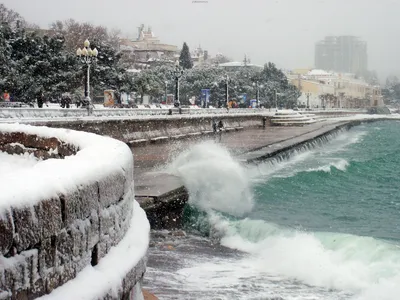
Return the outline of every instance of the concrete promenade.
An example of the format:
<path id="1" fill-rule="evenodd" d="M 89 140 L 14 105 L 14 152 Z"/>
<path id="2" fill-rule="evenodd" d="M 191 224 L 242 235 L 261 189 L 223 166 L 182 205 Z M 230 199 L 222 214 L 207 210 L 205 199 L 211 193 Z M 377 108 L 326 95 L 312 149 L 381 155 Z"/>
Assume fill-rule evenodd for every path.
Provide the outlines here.
<path id="1" fill-rule="evenodd" d="M 134 154 L 135 162 L 134 176 L 135 180 L 135 198 L 146 211 L 151 225 L 153 229 L 170 228 L 179 228 L 181 224 L 182 209 L 188 200 L 188 193 L 179 178 L 162 171 L 164 165 L 171 161 L 180 153 L 188 149 L 195 144 L 203 141 L 212 140 L 227 148 L 236 158 L 245 163 L 264 159 L 274 155 L 280 151 L 289 149 L 333 131 L 349 123 L 349 121 L 339 121 L 329 120 L 301 127 L 269 127 L 257 129 L 249 129 L 241 131 L 216 134 L 210 137 L 201 137 L 173 142 L 131 147 Z"/>
<path id="2" fill-rule="evenodd" d="M 255 128 L 239 131 L 217 134 L 210 136 L 186 139 L 168 143 L 150 144 L 143 146 L 132 146 L 131 148 L 134 154 L 135 162 L 135 178 L 137 179 L 147 172 L 159 169 L 166 163 L 170 161 L 180 153 L 188 149 L 192 146 L 202 141 L 214 141 L 225 147 L 235 156 L 243 157 L 244 153 L 257 150 L 261 148 L 274 145 L 274 149 L 287 146 L 296 138 L 296 141 L 304 135 L 304 139 L 309 139 L 313 134 L 329 130 L 338 125 L 344 122 L 329 120 L 301 127 L 277 127 Z"/>

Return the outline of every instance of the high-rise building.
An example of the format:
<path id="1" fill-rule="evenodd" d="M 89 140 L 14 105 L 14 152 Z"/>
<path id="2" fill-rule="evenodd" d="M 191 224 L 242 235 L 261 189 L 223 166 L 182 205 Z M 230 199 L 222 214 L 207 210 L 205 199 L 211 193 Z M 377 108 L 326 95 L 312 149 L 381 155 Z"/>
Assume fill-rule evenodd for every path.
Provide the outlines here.
<path id="1" fill-rule="evenodd" d="M 364 74 L 368 69 L 367 43 L 354 36 L 327 36 L 324 40 L 317 42 L 315 48 L 315 68 L 324 70 L 357 74 Z"/>

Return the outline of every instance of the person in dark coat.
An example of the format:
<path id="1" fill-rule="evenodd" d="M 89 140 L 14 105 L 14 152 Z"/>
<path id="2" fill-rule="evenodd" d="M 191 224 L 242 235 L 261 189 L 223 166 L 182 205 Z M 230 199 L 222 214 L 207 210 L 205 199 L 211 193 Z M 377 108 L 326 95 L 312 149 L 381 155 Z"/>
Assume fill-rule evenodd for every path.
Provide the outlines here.
<path id="1" fill-rule="evenodd" d="M 218 123 L 218 130 L 221 131 L 222 131 L 222 130 L 224 126 L 222 121 L 221 119 Z"/>
<path id="2" fill-rule="evenodd" d="M 69 94 L 66 93 L 62 95 L 61 102 L 61 107 L 64 108 L 70 108 L 71 100 L 71 96 L 70 98 Z"/>
<path id="3" fill-rule="evenodd" d="M 40 91 L 37 97 L 37 103 L 39 108 L 42 108 L 43 106 L 43 104 L 45 101 L 44 95 L 42 91 Z"/>

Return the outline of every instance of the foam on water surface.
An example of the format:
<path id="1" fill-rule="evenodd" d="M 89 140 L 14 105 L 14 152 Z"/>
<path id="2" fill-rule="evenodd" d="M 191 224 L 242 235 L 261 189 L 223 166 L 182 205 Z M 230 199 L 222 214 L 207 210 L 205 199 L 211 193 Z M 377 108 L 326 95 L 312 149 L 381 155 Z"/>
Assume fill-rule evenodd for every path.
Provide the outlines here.
<path id="1" fill-rule="evenodd" d="M 169 167 L 169 171 L 182 177 L 190 193 L 190 205 L 204 211 L 200 226 L 206 225 L 210 228 L 209 233 L 218 237 L 222 246 L 239 250 L 243 255 L 234 258 L 219 253 L 214 256 L 201 255 L 202 248 L 198 249 L 197 254 L 179 253 L 185 259 L 171 274 L 169 285 L 182 288 L 189 295 L 197 295 L 192 299 L 210 299 L 210 294 L 219 299 L 273 299 L 278 296 L 284 299 L 337 299 L 366 300 L 372 299 L 399 300 L 400 249 L 399 240 L 377 238 L 372 230 L 371 236 L 352 233 L 360 220 L 369 216 L 359 214 L 354 217 L 346 212 L 334 215 L 328 203 L 317 210 L 312 206 L 304 208 L 315 221 L 324 220 L 319 214 L 326 214 L 343 227 L 337 232 L 329 230 L 329 225 L 324 225 L 324 230 L 305 228 L 289 219 L 283 226 L 261 217 L 272 203 L 283 183 L 287 186 L 298 186 L 299 196 L 305 197 L 304 193 L 312 191 L 312 178 L 318 178 L 327 184 L 328 180 L 350 180 L 359 172 L 357 168 L 364 168 L 371 162 L 382 159 L 375 154 L 358 156 L 356 161 L 347 154 L 366 147 L 372 141 L 363 141 L 371 132 L 368 124 L 361 128 L 340 134 L 325 145 L 320 145 L 297 152 L 285 159 L 272 159 L 256 166 L 244 166 L 235 161 L 227 150 L 213 143 L 204 143 L 197 145 L 178 157 Z M 361 213 L 367 199 L 353 199 L 352 206 L 359 204 Z M 379 124 L 380 131 L 373 129 L 376 135 L 386 129 Z M 332 189 L 328 186 L 320 191 L 327 194 Z M 281 217 L 293 215 L 277 210 Z M 288 191 L 280 190 L 285 196 L 294 197 Z M 350 185 L 342 185 L 342 189 L 347 189 Z M 264 189 L 260 195 L 258 185 Z M 282 209 L 293 209 L 282 205 Z M 200 214 L 196 219 L 200 223 Z M 303 204 L 310 205 L 311 201 Z"/>

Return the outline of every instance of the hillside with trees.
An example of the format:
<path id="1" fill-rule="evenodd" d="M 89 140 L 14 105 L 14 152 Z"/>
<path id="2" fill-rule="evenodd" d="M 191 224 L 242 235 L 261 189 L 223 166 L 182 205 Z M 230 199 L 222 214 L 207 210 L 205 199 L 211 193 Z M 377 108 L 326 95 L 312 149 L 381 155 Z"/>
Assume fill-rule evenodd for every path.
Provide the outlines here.
<path id="1" fill-rule="evenodd" d="M 89 37 L 92 48 L 96 47 L 99 53 L 97 62 L 92 66 L 90 84 L 94 95 L 101 95 L 104 89 L 114 89 L 117 95 L 123 92 L 136 93 L 136 102 L 141 103 L 145 95 L 149 95 L 155 102 L 161 102 L 164 98 L 167 86 L 167 93 L 173 93 L 175 83 L 171 73 L 175 66 L 170 63 L 153 67 L 137 73 L 128 72 L 122 60 L 122 54 L 118 51 L 119 35 L 118 29 L 111 31 L 102 26 L 96 26 L 89 23 L 80 23 L 72 19 L 54 22 L 48 30 L 39 29 L 25 21 L 19 14 L 0 4 L 0 18 L 3 22 L 0 27 L 0 90 L 9 92 L 15 100 L 26 102 L 34 101 L 37 95 L 43 93 L 47 99 L 58 98 L 64 93 L 68 92 L 79 97 L 83 97 L 86 67 L 75 57 L 76 49 L 83 46 L 84 40 Z M 194 67 L 188 45 L 184 42 L 179 59 L 180 65 L 185 71 L 180 83 L 180 98 L 182 104 L 189 104 L 188 99 L 194 97 L 199 99 L 202 89 L 210 89 L 211 95 L 210 104 L 217 106 L 224 106 L 226 101 L 226 83 L 228 74 L 229 99 L 235 100 L 243 106 L 248 106 L 240 99 L 254 99 L 257 93 L 256 82 L 259 87 L 260 102 L 266 106 L 274 106 L 275 93 L 279 93 L 278 105 L 288 107 L 294 106 L 299 95 L 297 88 L 289 83 L 284 73 L 272 63 L 267 63 L 262 70 L 257 71 L 249 67 L 244 67 L 235 72 L 228 72 L 217 65 L 228 58 L 220 57 L 216 64 Z"/>

